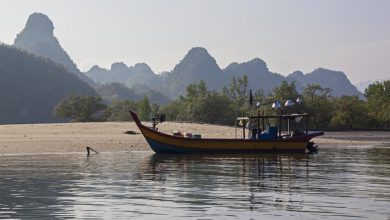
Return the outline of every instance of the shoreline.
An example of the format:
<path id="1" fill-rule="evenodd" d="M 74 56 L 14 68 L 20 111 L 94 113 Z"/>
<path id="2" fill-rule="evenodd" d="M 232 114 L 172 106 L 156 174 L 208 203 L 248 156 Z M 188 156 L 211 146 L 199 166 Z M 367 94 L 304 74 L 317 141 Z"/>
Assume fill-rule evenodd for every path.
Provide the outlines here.
<path id="1" fill-rule="evenodd" d="M 0 125 L 0 156 L 8 155 L 74 153 L 86 153 L 86 146 L 90 147 L 100 152 L 117 152 L 148 151 L 152 152 L 145 140 L 136 126 L 134 122 L 89 122 L 85 123 L 68 123 L 46 124 L 28 124 Z M 390 131 L 375 131 L 371 132 L 357 131 L 338 131 L 336 132 L 325 132 L 324 136 L 314 138 L 313 141 L 321 147 L 337 147 L 357 145 L 361 146 L 374 145 L 390 145 Z M 159 131 L 166 133 L 170 133 L 174 130 L 178 130 L 202 134 L 202 138 L 210 138 L 235 137 L 235 127 L 217 125 L 205 124 L 170 122 L 165 122 L 159 125 Z M 132 135 L 124 133 L 128 130 L 137 133 Z M 241 129 L 237 129 L 237 137 L 239 138 L 241 133 Z"/>

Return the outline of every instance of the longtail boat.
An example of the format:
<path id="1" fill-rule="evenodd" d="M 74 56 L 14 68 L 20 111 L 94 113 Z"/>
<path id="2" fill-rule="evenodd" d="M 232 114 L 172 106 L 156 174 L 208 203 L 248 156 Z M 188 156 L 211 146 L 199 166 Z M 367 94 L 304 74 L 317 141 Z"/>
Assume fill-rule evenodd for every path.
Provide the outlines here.
<path id="1" fill-rule="evenodd" d="M 310 152 L 316 151 L 317 147 L 310 140 L 317 136 L 323 135 L 324 131 L 307 131 L 307 120 L 308 114 L 275 115 L 273 116 L 259 116 L 261 115 L 246 117 L 238 117 L 237 120 L 246 121 L 256 121 L 258 127 L 252 129 L 252 134 L 245 139 L 245 126 L 243 126 L 243 138 L 204 138 L 195 136 L 191 137 L 172 135 L 160 132 L 156 128 L 156 123 L 165 121 L 165 116 L 153 118 L 153 127 L 149 127 L 142 124 L 136 113 L 130 110 L 130 114 L 151 148 L 155 153 L 209 153 L 213 152 L 217 153 L 237 153 L 260 152 L 277 152 L 300 153 L 305 153 L 307 149 Z M 280 129 L 278 132 L 278 127 L 271 127 L 265 132 L 260 133 L 260 121 L 263 120 L 272 118 L 279 120 L 281 125 L 282 120 L 293 120 L 298 117 L 306 119 L 306 130 L 297 130 L 292 133 L 282 135 Z"/>

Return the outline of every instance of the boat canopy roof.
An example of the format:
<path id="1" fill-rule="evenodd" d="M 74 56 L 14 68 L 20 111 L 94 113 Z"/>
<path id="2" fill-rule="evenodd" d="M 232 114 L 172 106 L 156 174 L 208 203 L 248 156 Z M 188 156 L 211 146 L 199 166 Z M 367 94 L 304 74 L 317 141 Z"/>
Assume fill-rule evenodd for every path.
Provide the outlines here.
<path id="1" fill-rule="evenodd" d="M 275 118 L 280 119 L 278 118 L 285 119 L 295 119 L 297 117 L 309 117 L 310 115 L 306 113 L 302 114 L 292 114 L 274 115 L 259 115 L 255 116 L 241 117 L 237 117 L 237 120 L 241 120 L 258 119 L 266 119 Z"/>

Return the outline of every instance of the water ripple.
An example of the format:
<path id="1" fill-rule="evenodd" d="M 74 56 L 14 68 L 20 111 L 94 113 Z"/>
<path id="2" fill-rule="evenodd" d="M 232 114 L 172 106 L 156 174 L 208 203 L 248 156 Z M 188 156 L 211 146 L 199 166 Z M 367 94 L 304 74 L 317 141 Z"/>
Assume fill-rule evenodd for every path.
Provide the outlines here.
<path id="1" fill-rule="evenodd" d="M 363 219 L 367 218 L 380 219 L 390 218 L 390 148 L 357 148 L 349 147 L 341 149 L 324 148 L 318 155 L 284 155 L 262 154 L 227 155 L 160 155 L 147 152 L 121 153 L 106 153 L 87 157 L 81 154 L 71 154 L 8 156 L 0 157 L 0 218 L 26 218 L 30 219 L 55 218 L 86 218 L 119 219 L 140 218 L 155 219 L 159 218 L 180 219 L 184 218 L 215 219 L 260 218 L 283 219 L 287 217 L 295 219 Z"/>

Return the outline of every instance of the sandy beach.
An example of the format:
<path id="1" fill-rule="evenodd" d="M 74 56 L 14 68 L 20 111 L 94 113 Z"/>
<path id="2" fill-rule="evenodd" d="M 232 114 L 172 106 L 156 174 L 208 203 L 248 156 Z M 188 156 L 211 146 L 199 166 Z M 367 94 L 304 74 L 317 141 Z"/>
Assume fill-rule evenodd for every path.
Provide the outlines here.
<path id="1" fill-rule="evenodd" d="M 0 125 L 0 155 L 21 154 L 67 153 L 74 152 L 86 152 L 86 147 L 88 146 L 100 152 L 127 151 L 150 151 L 148 145 L 136 126 L 134 122 L 94 122 L 92 123 L 69 123 L 47 124 L 28 124 L 6 125 Z M 349 145 L 390 145 L 390 132 L 371 132 L 354 131 L 350 132 L 325 132 L 324 136 L 312 139 L 322 147 L 333 147 Z M 185 132 L 199 133 L 204 137 L 235 137 L 235 131 L 234 127 L 203 124 L 167 122 L 159 125 L 159 130 L 163 132 L 170 133 L 174 130 L 179 130 Z M 237 134 L 239 138 L 241 134 L 241 129 L 237 129 Z M 126 134 L 126 131 L 133 131 L 137 134 Z"/>

